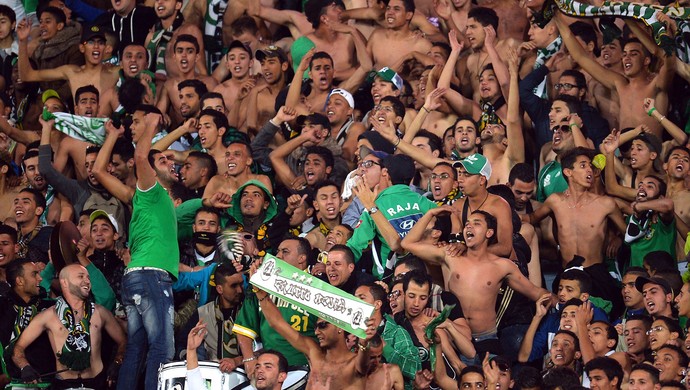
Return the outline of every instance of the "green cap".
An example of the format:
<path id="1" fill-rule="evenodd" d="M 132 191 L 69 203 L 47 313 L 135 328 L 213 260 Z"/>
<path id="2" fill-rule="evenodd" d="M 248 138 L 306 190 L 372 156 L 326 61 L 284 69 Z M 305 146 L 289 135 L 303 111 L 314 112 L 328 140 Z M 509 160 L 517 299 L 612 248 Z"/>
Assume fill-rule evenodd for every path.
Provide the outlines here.
<path id="1" fill-rule="evenodd" d="M 471 155 L 460 161 L 460 162 L 467 172 L 473 175 L 480 175 L 484 176 L 489 181 L 492 171 L 491 165 L 488 160 L 482 154 L 476 153 Z"/>
<path id="2" fill-rule="evenodd" d="M 384 67 L 377 72 L 377 76 L 378 76 L 385 81 L 393 83 L 397 90 L 402 90 L 403 86 L 403 81 L 402 77 L 393 70 L 387 67 Z"/>

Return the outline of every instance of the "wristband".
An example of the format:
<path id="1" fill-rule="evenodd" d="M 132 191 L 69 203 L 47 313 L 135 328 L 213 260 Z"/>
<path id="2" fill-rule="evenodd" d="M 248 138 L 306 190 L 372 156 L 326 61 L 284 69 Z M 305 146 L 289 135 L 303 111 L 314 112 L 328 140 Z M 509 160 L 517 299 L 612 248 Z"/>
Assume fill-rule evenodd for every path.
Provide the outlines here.
<path id="1" fill-rule="evenodd" d="M 655 107 L 652 107 L 647 113 L 648 116 L 652 116 L 652 113 L 657 110 L 656 109 Z"/>
<path id="2" fill-rule="evenodd" d="M 430 112 L 426 107 L 422 106 L 422 109 L 426 111 L 427 113 L 431 113 Z"/>
<path id="3" fill-rule="evenodd" d="M 252 357 L 244 359 L 240 362 L 245 363 L 256 360 L 257 358 L 254 356 L 252 356 Z"/>
<path id="4" fill-rule="evenodd" d="M 569 129 L 570 127 L 571 131 L 573 126 L 577 126 L 579 128 L 581 127 L 576 123 L 572 123 L 570 124 L 569 125 Z"/>
<path id="5" fill-rule="evenodd" d="M 400 139 L 398 136 L 396 144 L 395 143 L 394 148 L 397 148 L 401 141 L 401 137 Z"/>
<path id="6" fill-rule="evenodd" d="M 659 123 L 665 119 L 666 119 L 666 117 L 662 115 L 658 120 Z"/>

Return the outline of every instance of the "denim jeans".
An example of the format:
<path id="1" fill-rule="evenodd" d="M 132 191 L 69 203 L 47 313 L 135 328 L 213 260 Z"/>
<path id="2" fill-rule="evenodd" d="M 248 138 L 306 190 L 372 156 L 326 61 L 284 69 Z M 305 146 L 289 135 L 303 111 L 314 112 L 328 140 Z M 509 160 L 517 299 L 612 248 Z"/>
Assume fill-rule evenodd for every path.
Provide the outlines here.
<path id="1" fill-rule="evenodd" d="M 160 365 L 169 362 L 172 358 L 174 353 L 173 328 L 173 309 L 172 277 L 166 272 L 151 270 L 138 270 L 126 274 L 122 280 L 122 302 L 125 308 L 128 323 L 127 330 L 128 335 L 127 346 L 123 363 L 118 377 L 118 389 L 133 390 L 137 388 L 139 374 L 146 363 L 145 380 L 145 389 L 157 389 L 158 373 Z"/>

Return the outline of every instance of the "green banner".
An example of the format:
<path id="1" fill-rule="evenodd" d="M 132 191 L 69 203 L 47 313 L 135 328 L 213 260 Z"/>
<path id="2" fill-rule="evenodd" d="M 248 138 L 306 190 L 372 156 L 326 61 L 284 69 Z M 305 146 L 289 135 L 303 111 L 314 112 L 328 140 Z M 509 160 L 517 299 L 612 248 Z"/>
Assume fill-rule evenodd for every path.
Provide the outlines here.
<path id="1" fill-rule="evenodd" d="M 374 307 L 367 303 L 273 256 L 267 254 L 264 258 L 262 265 L 250 279 L 251 284 L 267 292 L 293 304 L 361 338 L 366 338 L 366 328 L 365 321 L 372 315 Z"/>

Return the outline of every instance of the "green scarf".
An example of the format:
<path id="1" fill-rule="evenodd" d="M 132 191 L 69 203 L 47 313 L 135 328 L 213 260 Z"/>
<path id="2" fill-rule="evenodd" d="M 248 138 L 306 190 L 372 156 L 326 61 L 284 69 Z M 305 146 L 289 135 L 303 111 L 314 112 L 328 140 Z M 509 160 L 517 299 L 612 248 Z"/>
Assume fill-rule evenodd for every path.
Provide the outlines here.
<path id="1" fill-rule="evenodd" d="M 55 304 L 56 313 L 62 324 L 69 332 L 61 351 L 57 355 L 60 362 L 72 371 L 82 371 L 90 367 L 90 355 L 91 351 L 90 340 L 90 320 L 95 308 L 95 304 L 87 300 L 84 306 L 85 311 L 82 319 L 77 324 L 72 309 L 63 297 L 58 297 Z"/>

